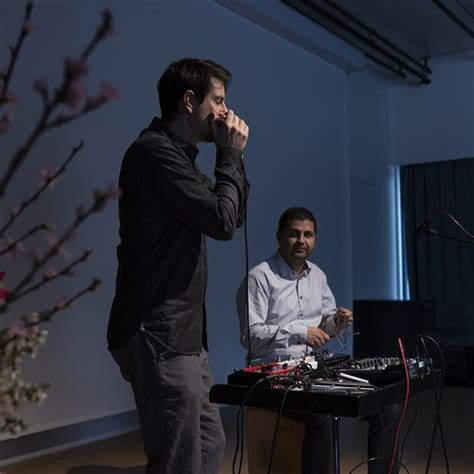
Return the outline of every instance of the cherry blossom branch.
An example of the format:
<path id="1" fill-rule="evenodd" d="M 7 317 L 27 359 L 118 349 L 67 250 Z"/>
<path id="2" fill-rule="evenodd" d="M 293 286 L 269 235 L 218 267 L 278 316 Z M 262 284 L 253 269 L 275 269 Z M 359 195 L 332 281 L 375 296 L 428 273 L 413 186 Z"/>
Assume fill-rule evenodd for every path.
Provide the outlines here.
<path id="1" fill-rule="evenodd" d="M 14 334 L 0 344 L 0 353 L 12 342 L 26 336 L 21 333 L 21 329 L 26 329 L 35 327 L 42 323 L 50 321 L 53 315 L 65 309 L 72 307 L 75 302 L 84 295 L 89 292 L 96 291 L 102 284 L 101 280 L 97 278 L 93 278 L 92 282 L 85 288 L 76 293 L 75 295 L 63 301 L 56 303 L 52 308 L 43 311 L 39 313 L 35 313 L 34 318 L 31 318 L 31 315 L 25 315 L 21 318 L 24 322 L 21 328 L 15 330 L 20 334 Z"/>
<path id="2" fill-rule="evenodd" d="M 44 80 L 37 80 L 34 87 L 43 99 L 43 110 L 37 123 L 24 145 L 20 146 L 10 160 L 4 174 L 0 179 L 0 198 L 4 195 L 7 187 L 15 174 L 28 155 L 40 136 L 47 130 L 72 121 L 100 106 L 118 95 L 114 87 L 108 84 L 103 84 L 101 94 L 95 98 L 88 98 L 87 102 L 83 107 L 83 103 L 86 98 L 86 93 L 80 79 L 83 75 L 87 74 L 89 70 L 85 60 L 101 40 L 113 33 L 111 25 L 112 14 L 108 11 L 103 13 L 103 20 L 91 42 L 82 54 L 79 60 L 66 59 L 64 65 L 64 75 L 62 84 L 56 91 L 54 97 L 50 99 L 47 85 Z M 68 104 L 76 113 L 68 117 L 58 117 L 50 121 L 51 115 L 60 104 Z"/>
<path id="3" fill-rule="evenodd" d="M 116 198 L 117 192 L 113 189 L 109 188 L 103 192 L 98 190 L 94 191 L 94 201 L 88 209 L 78 208 L 74 222 L 65 230 L 60 238 L 49 249 L 44 256 L 33 260 L 33 264 L 30 271 L 16 286 L 12 291 L 10 296 L 15 297 L 18 292 L 25 286 L 30 283 L 40 268 L 53 257 L 60 253 L 60 251 L 64 243 L 71 239 L 75 234 L 78 227 L 88 218 L 93 214 L 102 210 L 106 204 L 107 200 Z"/>
<path id="4" fill-rule="evenodd" d="M 72 276 L 73 274 L 72 270 L 81 263 L 82 263 L 90 259 L 92 253 L 92 249 L 85 249 L 83 253 L 80 257 L 73 261 L 58 272 L 49 273 L 45 272 L 41 281 L 36 284 L 31 286 L 15 295 L 10 296 L 8 299 L 9 304 L 25 296 L 30 293 L 38 290 L 45 285 L 63 276 Z"/>
<path id="5" fill-rule="evenodd" d="M 5 73 L 1 77 L 3 81 L 2 89 L 0 92 L 0 106 L 9 101 L 8 94 L 8 89 L 18 57 L 22 46 L 25 39 L 31 31 L 31 26 L 30 19 L 33 7 L 32 1 L 26 5 L 25 11 L 25 15 L 15 48 L 10 46 L 11 55 L 9 64 Z"/>
<path id="6" fill-rule="evenodd" d="M 100 41 L 113 34 L 114 32 L 112 25 L 112 14 L 110 10 L 104 10 L 102 14 L 102 24 L 98 28 L 94 37 L 89 44 L 85 49 L 81 55 L 81 58 L 86 59 L 91 53 L 95 48 Z"/>
<path id="7" fill-rule="evenodd" d="M 44 182 L 38 190 L 34 192 L 32 196 L 25 201 L 23 201 L 17 209 L 9 211 L 10 216 L 8 221 L 6 223 L 0 230 L 0 239 L 6 231 L 13 223 L 23 212 L 26 208 L 39 198 L 44 191 L 65 171 L 68 164 L 81 149 L 85 143 L 82 140 L 79 145 L 73 148 L 70 154 L 63 163 L 54 173 L 49 176 L 45 177 Z"/>
<path id="8" fill-rule="evenodd" d="M 24 235 L 20 237 L 8 244 L 9 245 L 0 251 L 0 256 L 10 253 L 12 251 L 24 241 L 38 232 L 42 230 L 52 230 L 53 226 L 47 223 L 43 223 L 34 227 L 27 231 Z"/>

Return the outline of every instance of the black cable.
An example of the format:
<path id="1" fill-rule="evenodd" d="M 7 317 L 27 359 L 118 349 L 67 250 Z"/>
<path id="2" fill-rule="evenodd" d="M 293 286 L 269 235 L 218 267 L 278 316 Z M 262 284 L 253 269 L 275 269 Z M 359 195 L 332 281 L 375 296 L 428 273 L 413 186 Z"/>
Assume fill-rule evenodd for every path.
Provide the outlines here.
<path id="1" fill-rule="evenodd" d="M 411 422 L 403 439 L 400 452 L 400 461 L 403 461 L 403 455 L 405 444 L 410 433 L 417 419 L 418 413 L 418 404 L 420 396 L 423 391 L 424 377 L 421 377 L 420 387 L 418 392 L 415 397 L 414 404 L 414 411 L 413 418 Z M 418 360 L 418 346 L 416 349 L 416 360 Z"/>
<path id="2" fill-rule="evenodd" d="M 271 472 L 276 442 L 280 421 L 283 411 L 285 402 L 288 394 L 291 389 L 298 385 L 296 384 L 292 384 L 287 387 L 283 395 L 277 419 L 275 426 L 271 449 L 270 453 L 270 457 L 267 472 L 267 474 L 271 474 Z"/>
<path id="3" fill-rule="evenodd" d="M 264 377 L 258 380 L 250 387 L 242 401 L 239 407 L 237 414 L 237 435 L 236 446 L 234 454 L 232 466 L 232 470 L 233 474 L 235 474 L 235 467 L 240 445 L 241 444 L 241 453 L 239 468 L 239 473 L 241 472 L 243 452 L 243 414 L 242 417 L 242 430 L 240 430 L 240 426 L 241 414 L 245 405 L 251 394 L 258 385 L 263 382 L 277 377 L 273 375 L 269 375 L 271 376 Z M 241 440 L 241 435 L 242 437 L 242 443 Z"/>
<path id="4" fill-rule="evenodd" d="M 421 335 L 420 338 L 422 346 L 430 368 L 430 376 L 435 394 L 436 410 L 436 416 L 432 434 L 426 469 L 426 474 L 428 474 L 432 456 L 436 434 L 436 430 L 439 426 L 439 429 L 446 469 L 446 473 L 450 473 L 449 463 L 441 419 L 440 408 L 442 397 L 445 373 L 445 363 L 443 354 L 441 348 L 435 339 L 430 336 L 425 335 Z M 426 338 L 432 342 L 436 347 L 440 355 L 442 370 L 442 375 L 439 390 L 439 394 L 434 376 L 432 363 L 425 343 L 424 338 Z"/>
<path id="5" fill-rule="evenodd" d="M 465 229 L 459 221 L 453 216 L 448 212 L 444 210 L 440 210 L 439 212 L 443 213 L 449 217 L 466 235 L 473 239 L 474 239 L 474 235 Z"/>
<path id="6" fill-rule="evenodd" d="M 472 241 L 467 243 L 474 243 L 474 234 L 471 233 L 452 215 L 449 212 L 442 209 L 434 209 L 434 210 L 427 212 L 429 213 L 425 216 L 424 223 L 426 226 L 431 219 L 433 214 L 436 213 L 444 214 L 450 218 L 463 232 L 466 235 L 470 238 L 473 239 Z"/>
<path id="7" fill-rule="evenodd" d="M 248 239 L 248 196 L 246 188 L 247 183 L 244 160 L 242 158 L 242 167 L 245 186 L 244 207 L 244 236 L 245 258 L 245 276 L 246 298 L 246 314 L 247 330 L 248 344 L 247 361 L 247 365 L 250 366 L 252 360 L 251 353 L 251 340 L 250 327 L 249 304 L 249 286 L 248 282 L 249 264 Z"/>
<path id="8" fill-rule="evenodd" d="M 390 458 L 392 453 L 391 451 L 391 447 L 390 444 L 386 430 L 385 424 L 380 410 L 377 413 L 381 424 L 387 449 L 387 451 Z"/>

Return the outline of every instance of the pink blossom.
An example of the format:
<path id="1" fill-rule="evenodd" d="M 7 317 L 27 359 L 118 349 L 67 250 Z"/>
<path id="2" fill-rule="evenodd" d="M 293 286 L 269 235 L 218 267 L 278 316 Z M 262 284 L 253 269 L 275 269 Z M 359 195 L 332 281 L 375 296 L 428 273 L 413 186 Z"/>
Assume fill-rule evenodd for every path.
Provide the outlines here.
<path id="1" fill-rule="evenodd" d="M 58 238 L 52 233 L 48 233 L 44 235 L 44 240 L 52 247 L 56 246 L 58 242 Z M 66 258 L 67 259 L 71 259 L 74 255 L 67 249 L 62 245 L 60 245 L 57 249 L 57 253 Z"/>
<path id="2" fill-rule="evenodd" d="M 42 180 L 42 182 L 41 180 L 42 185 L 48 185 L 49 188 L 52 189 L 57 180 L 55 176 L 58 170 L 59 169 L 55 166 L 49 166 L 45 168 L 43 168 L 40 172 Z"/>
<path id="3" fill-rule="evenodd" d="M 4 280 L 6 273 L 5 271 L 0 271 L 0 282 Z"/>
<path id="4" fill-rule="evenodd" d="M 7 254 L 5 255 L 9 258 L 13 258 L 16 254 L 17 251 L 22 252 L 24 249 L 23 243 L 21 241 L 17 242 L 13 245 L 12 245 L 14 241 L 10 236 L 6 235 L 2 238 L 9 249 Z"/>
<path id="5" fill-rule="evenodd" d="M 10 330 L 13 335 L 16 336 L 23 338 L 28 336 L 28 332 L 26 327 L 25 327 L 24 323 L 19 322 L 15 322 L 10 326 Z"/>
<path id="6" fill-rule="evenodd" d="M 102 39 L 106 38 L 116 33 L 111 25 L 112 19 L 112 13 L 110 9 L 106 9 L 102 12 L 103 22 L 103 23 L 99 31 L 99 37 Z"/>
<path id="7" fill-rule="evenodd" d="M 7 105 L 6 105 L 4 109 L 4 113 L 2 118 L 0 120 L 0 134 L 8 132 L 10 130 L 12 122 L 13 122 L 13 116 L 11 108 Z"/>
<path id="8" fill-rule="evenodd" d="M 83 84 L 78 78 L 74 80 L 70 81 L 68 85 L 64 95 L 63 100 L 74 112 L 79 112 L 86 99 L 87 95 L 85 88 Z"/>
<path id="9" fill-rule="evenodd" d="M 11 108 L 11 107 L 6 106 L 4 111 L 4 115 L 3 120 L 9 123 L 12 123 L 13 121 L 13 112 Z"/>
<path id="10" fill-rule="evenodd" d="M 90 286 L 91 291 L 95 291 L 101 287 L 102 285 L 102 281 L 100 279 L 96 278 L 94 278 L 92 282 L 91 287 Z"/>
<path id="11" fill-rule="evenodd" d="M 23 25 L 23 30 L 28 33 L 34 30 L 35 28 L 32 22 L 28 20 L 26 21 L 24 21 L 22 27 Z"/>
<path id="12" fill-rule="evenodd" d="M 2 134 L 6 133 L 10 130 L 11 126 L 11 123 L 7 122 L 3 120 L 0 120 L 0 134 Z"/>
<path id="13" fill-rule="evenodd" d="M 18 213 L 20 209 L 18 206 L 14 206 L 14 207 L 8 209 L 8 212 L 11 217 L 15 217 Z"/>
<path id="14" fill-rule="evenodd" d="M 25 325 L 25 323 L 21 322 L 15 322 L 10 326 L 10 330 L 13 335 L 16 336 L 23 338 L 29 338 L 33 336 L 37 333 L 39 329 L 36 325 L 30 326 Z"/>
<path id="15" fill-rule="evenodd" d="M 77 235 L 77 230 L 75 229 L 70 229 L 66 232 L 65 237 L 65 239 L 68 240 L 73 240 Z"/>
<path id="16" fill-rule="evenodd" d="M 112 199 L 117 199 L 117 198 L 119 195 L 119 191 L 116 186 L 112 183 L 110 183 L 107 187 L 105 191 L 107 198 Z"/>
<path id="17" fill-rule="evenodd" d="M 84 58 L 73 59 L 68 57 L 64 61 L 65 72 L 67 77 L 74 79 L 78 78 L 89 73 L 89 68 Z"/>
<path id="18" fill-rule="evenodd" d="M 81 203 L 76 209 L 76 216 L 78 219 L 82 219 L 85 215 L 85 208 Z"/>
<path id="19" fill-rule="evenodd" d="M 86 108 L 91 109 L 93 109 L 98 107 L 103 103 L 103 99 L 99 96 L 97 97 L 88 97 L 86 101 Z"/>
<path id="20" fill-rule="evenodd" d="M 43 77 L 38 77 L 34 82 L 33 86 L 35 91 L 44 96 L 48 93 L 49 85 L 47 79 Z"/>
<path id="21" fill-rule="evenodd" d="M 0 288 L 0 306 L 4 306 L 6 304 L 7 300 L 11 295 L 11 291 L 8 290 L 3 288 Z"/>
<path id="22" fill-rule="evenodd" d="M 19 104 L 19 97 L 10 90 L 7 90 L 4 97 L 4 102 L 7 103 L 17 105 Z"/>
<path id="23" fill-rule="evenodd" d="M 42 261 L 44 257 L 44 255 L 42 252 L 35 250 L 30 253 L 32 259 L 34 263 L 38 263 Z"/>
<path id="24" fill-rule="evenodd" d="M 6 418 L 12 416 L 14 413 L 14 406 L 13 401 L 10 395 L 6 394 L 2 394 L 0 397 L 0 416 Z"/>
<path id="25" fill-rule="evenodd" d="M 100 86 L 100 97 L 107 101 L 113 100 L 118 98 L 118 91 L 116 87 L 111 84 L 106 82 L 102 82 Z"/>
<path id="26" fill-rule="evenodd" d="M 55 308 L 58 309 L 63 309 L 67 307 L 68 305 L 68 299 L 64 296 L 63 295 L 55 305 Z"/>
<path id="27" fill-rule="evenodd" d="M 109 26 L 109 27 L 104 28 L 102 35 L 102 38 L 106 38 L 114 35 L 115 33 L 115 31 L 113 27 Z"/>
<path id="28" fill-rule="evenodd" d="M 57 272 L 55 268 L 53 267 L 49 267 L 44 273 L 44 278 L 48 280 L 57 276 Z"/>

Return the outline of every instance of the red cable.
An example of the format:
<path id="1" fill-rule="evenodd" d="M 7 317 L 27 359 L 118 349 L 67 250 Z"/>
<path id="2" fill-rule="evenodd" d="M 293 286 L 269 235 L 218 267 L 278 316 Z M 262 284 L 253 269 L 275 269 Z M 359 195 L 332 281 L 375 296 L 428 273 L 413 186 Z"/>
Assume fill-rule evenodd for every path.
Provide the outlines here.
<path id="1" fill-rule="evenodd" d="M 398 443 L 402 422 L 405 416 L 406 411 L 408 403 L 410 390 L 410 380 L 406 358 L 405 356 L 403 343 L 401 339 L 397 338 L 399 349 L 405 372 L 405 395 L 404 402 L 402 410 L 397 426 L 395 437 L 394 437 L 392 453 L 388 474 L 391 474 L 395 461 L 398 445 Z"/>

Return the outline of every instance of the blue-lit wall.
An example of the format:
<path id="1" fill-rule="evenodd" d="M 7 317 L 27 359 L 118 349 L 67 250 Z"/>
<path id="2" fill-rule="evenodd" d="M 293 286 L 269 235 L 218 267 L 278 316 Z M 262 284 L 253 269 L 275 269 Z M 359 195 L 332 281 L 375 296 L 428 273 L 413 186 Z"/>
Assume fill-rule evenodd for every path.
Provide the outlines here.
<path id="1" fill-rule="evenodd" d="M 62 180 L 21 224 L 25 226 L 40 215 L 64 228 L 71 219 L 77 204 L 88 200 L 92 189 L 116 180 L 123 151 L 159 110 L 155 89 L 156 80 L 170 61 L 185 56 L 210 57 L 233 71 L 234 80 L 228 92 L 228 102 L 250 125 L 251 133 L 247 151 L 247 173 L 252 186 L 249 208 L 249 252 L 251 266 L 271 255 L 276 249 L 276 222 L 282 210 L 291 205 L 303 205 L 312 208 L 318 217 L 320 231 L 315 260 L 324 268 L 340 303 L 350 307 L 352 299 L 351 282 L 349 169 L 346 134 L 346 76 L 343 72 L 210 0 L 182 1 L 149 2 L 61 1 L 36 1 L 33 19 L 36 29 L 26 43 L 11 87 L 21 98 L 11 133 L 2 138 L 2 164 L 24 137 L 40 111 L 40 99 L 32 90 L 31 81 L 40 74 L 57 81 L 61 75 L 63 57 L 78 55 L 94 31 L 102 8 L 111 6 L 115 17 L 116 35 L 102 44 L 90 61 L 91 72 L 85 83 L 93 91 L 101 80 L 111 81 L 119 90 L 120 98 L 91 116 L 42 138 L 11 190 L 8 202 L 20 199 L 38 182 L 41 164 L 58 164 L 82 138 L 86 146 Z M 43 293 L 37 293 L 22 305 L 27 309 L 44 309 L 61 295 L 68 294 L 87 283 L 93 274 L 104 280 L 102 291 L 85 297 L 72 309 L 60 315 L 49 325 L 50 333 L 48 341 L 35 360 L 27 364 L 25 370 L 28 380 L 51 382 L 50 396 L 42 408 L 27 408 L 26 413 L 33 431 L 112 414 L 134 408 L 130 389 L 122 380 L 106 349 L 105 334 L 116 269 L 115 248 L 118 242 L 116 207 L 114 202 L 83 228 L 68 248 L 77 252 L 89 245 L 95 249 L 94 258 L 74 279 L 68 280 Z M 232 242 L 209 242 L 210 281 L 207 301 L 211 359 L 216 381 L 224 382 L 227 374 L 244 363 L 244 353 L 239 343 L 238 326 L 234 300 L 235 291 L 244 275 L 244 233 L 240 230 Z M 0 2 L 0 44 L 5 45 L 15 38 L 24 2 Z M 206 171 L 213 172 L 214 146 L 204 144 L 198 164 Z M 2 262 L 7 268 L 7 286 L 19 272 L 20 260 Z M 5 64 L 8 52 L 3 48 L 0 59 Z"/>
<path id="2" fill-rule="evenodd" d="M 474 74 L 471 57 L 434 61 L 434 83 L 429 87 L 394 83 L 368 69 L 348 74 L 211 0 L 115 1 L 44 1 L 36 2 L 33 19 L 36 28 L 26 43 L 11 87 L 20 97 L 12 132 L 0 138 L 1 167 L 26 136 L 40 111 L 40 99 L 31 88 L 32 80 L 41 74 L 57 85 L 65 56 L 78 56 L 94 31 L 103 7 L 113 8 L 116 35 L 104 42 L 90 60 L 91 72 L 85 83 L 94 92 L 102 79 L 114 83 L 121 97 L 94 114 L 43 137 L 1 206 L 12 205 L 26 196 L 40 179 L 39 171 L 44 165 L 58 164 L 82 138 L 86 147 L 69 168 L 67 174 L 19 225 L 16 235 L 36 221 L 36 217 L 58 224 L 58 231 L 67 227 L 79 202 L 88 203 L 92 189 L 116 181 L 123 151 L 159 110 L 155 87 L 157 78 L 170 61 L 185 56 L 210 57 L 233 71 L 234 80 L 228 92 L 228 104 L 250 124 L 251 133 L 247 151 L 247 174 L 252 186 L 248 215 L 249 254 L 251 266 L 274 253 L 276 224 L 281 211 L 291 205 L 307 206 L 315 212 L 319 225 L 318 246 L 313 258 L 326 272 L 339 304 L 350 307 L 354 298 L 394 298 L 398 296 L 393 166 L 400 164 L 472 156 L 474 112 L 472 90 Z M 30 407 L 25 411 L 33 432 L 133 409 L 133 398 L 106 350 L 105 334 L 116 269 L 115 248 L 118 242 L 117 204 L 113 203 L 84 227 L 68 247 L 77 254 L 86 246 L 94 247 L 94 259 L 73 278 L 34 295 L 17 306 L 16 311 L 40 310 L 89 283 L 93 274 L 105 281 L 101 292 L 84 297 L 74 308 L 58 316 L 49 326 L 49 340 L 36 359 L 25 366 L 27 380 L 51 382 L 50 397 L 41 409 Z M 243 365 L 244 353 L 239 343 L 234 293 L 244 275 L 244 241 L 241 229 L 232 242 L 209 242 L 210 277 L 207 304 L 211 359 L 216 381 L 222 382 L 232 369 Z M 0 2 L 0 46 L 14 41 L 25 2 Z M 14 282 L 29 260 L 22 254 L 16 260 L 0 262 L 7 272 L 6 286 Z M 213 145 L 202 145 L 199 163 L 202 169 L 212 174 L 214 155 Z M 8 60 L 8 49 L 0 49 L 0 65 Z"/>

